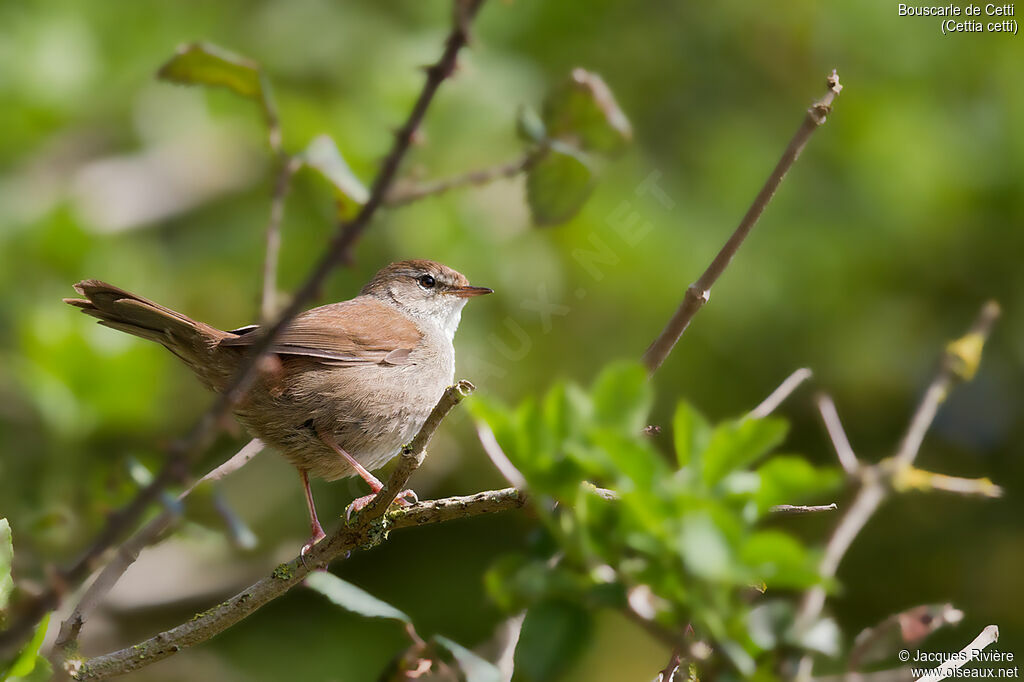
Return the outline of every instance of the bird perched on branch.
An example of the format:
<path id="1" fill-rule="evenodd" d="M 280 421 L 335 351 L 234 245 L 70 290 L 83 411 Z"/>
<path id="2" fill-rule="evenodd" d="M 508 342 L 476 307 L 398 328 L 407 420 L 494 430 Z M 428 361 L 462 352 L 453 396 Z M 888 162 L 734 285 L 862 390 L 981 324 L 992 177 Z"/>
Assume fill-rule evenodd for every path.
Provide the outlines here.
<path id="1" fill-rule="evenodd" d="M 460 272 L 430 260 L 408 260 L 386 266 L 351 300 L 318 307 L 296 316 L 276 338 L 270 350 L 274 362 L 262 369 L 253 385 L 235 407 L 235 416 L 256 437 L 277 450 L 299 470 L 309 512 L 312 536 L 303 548 L 303 555 L 323 536 L 309 486 L 310 474 L 331 481 L 358 474 L 370 487 L 372 493 L 353 502 L 349 511 L 361 509 L 383 488 L 381 482 L 369 472 L 390 461 L 419 430 L 454 376 L 453 338 L 467 299 L 493 292 L 489 288 L 472 286 Z M 225 332 L 99 280 L 84 280 L 74 287 L 84 297 L 64 301 L 101 320 L 99 324 L 160 343 L 185 362 L 205 385 L 215 391 L 223 390 L 262 331 L 258 324 Z M 414 494 L 405 490 L 398 496 L 401 503 Z"/>

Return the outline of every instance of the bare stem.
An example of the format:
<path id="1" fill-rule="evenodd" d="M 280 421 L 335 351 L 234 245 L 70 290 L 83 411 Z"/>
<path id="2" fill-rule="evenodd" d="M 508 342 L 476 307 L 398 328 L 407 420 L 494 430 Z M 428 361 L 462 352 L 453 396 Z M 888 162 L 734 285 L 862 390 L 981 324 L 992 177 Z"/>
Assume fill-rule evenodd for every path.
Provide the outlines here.
<path id="1" fill-rule="evenodd" d="M 325 567 L 332 560 L 354 549 L 371 547 L 383 541 L 390 529 L 437 522 L 516 508 L 522 504 L 518 492 L 505 490 L 484 492 L 467 498 L 455 498 L 401 507 L 385 516 L 398 493 L 425 457 L 426 446 L 446 415 L 472 391 L 472 384 L 462 380 L 446 390 L 411 443 L 404 447 L 397 466 L 374 501 L 362 510 L 353 520 L 313 547 L 306 555 L 278 567 L 273 573 L 233 598 L 179 626 L 135 646 L 88 660 L 68 659 L 64 669 L 76 679 L 101 679 L 137 669 L 206 640 L 241 620 L 290 589 L 314 568 Z M 166 512 L 139 533 L 145 532 L 166 517 Z M 70 619 L 69 633 L 76 624 Z M 135 556 L 125 557 L 129 565 Z"/>
<path id="2" fill-rule="evenodd" d="M 920 678 L 918 682 L 938 682 L 954 674 L 955 670 L 961 668 L 979 655 L 981 651 L 999 639 L 999 628 L 995 625 L 989 625 L 971 642 L 962 649 L 960 656 L 947 661 L 941 665 L 935 673 Z"/>
<path id="3" fill-rule="evenodd" d="M 500 179 L 512 178 L 527 170 L 537 162 L 546 151 L 545 147 L 531 151 L 519 158 L 502 164 L 475 170 L 460 175 L 438 180 L 405 186 L 399 185 L 386 197 L 386 204 L 390 206 L 402 206 L 429 197 L 445 193 L 454 189 L 472 186 L 481 186 Z"/>
<path id="4" fill-rule="evenodd" d="M 444 393 L 427 418 L 424 424 L 411 442 L 403 447 L 398 459 L 398 463 L 392 471 L 383 488 L 359 515 L 374 518 L 382 516 L 394 502 L 397 496 L 405 487 L 412 473 L 421 465 L 426 455 L 426 447 L 436 430 L 449 412 L 465 398 L 471 394 L 475 388 L 469 381 L 461 380 L 455 384 L 446 388 Z"/>
<path id="5" fill-rule="evenodd" d="M 957 379 L 970 379 L 978 367 L 983 347 L 999 314 L 999 307 L 993 302 L 987 302 L 964 337 L 948 345 L 938 371 L 914 413 L 907 432 L 893 457 L 870 466 L 859 465 L 852 473 L 860 479 L 861 487 L 827 543 L 819 571 L 823 578 L 834 577 L 843 558 L 853 542 L 878 508 L 894 492 L 894 486 L 910 467 L 917 456 L 926 431 L 930 426 L 939 406 Z M 818 585 L 806 593 L 796 620 L 797 629 L 802 630 L 810 626 L 820 614 L 825 602 L 825 590 Z M 830 401 L 819 402 L 819 408 L 825 407 L 822 413 L 831 434 L 839 452 L 849 447 L 844 436 L 837 438 L 843 431 Z"/>
<path id="6" fill-rule="evenodd" d="M 845 432 L 834 403 L 828 395 L 821 394 L 817 399 L 817 405 L 827 432 L 832 442 L 838 458 L 845 472 L 849 475 L 855 474 L 859 467 L 859 463 Z"/>
<path id="7" fill-rule="evenodd" d="M 828 78 L 828 90 L 825 96 L 808 109 L 802 123 L 783 153 L 781 158 L 736 229 L 698 280 L 689 286 L 681 304 L 664 329 L 645 352 L 643 361 L 652 374 L 660 367 L 686 329 L 692 319 L 709 298 L 711 288 L 725 270 L 743 242 L 755 225 L 786 175 L 815 131 L 826 122 L 834 100 L 842 90 L 837 73 L 833 71 Z"/>
<path id="8" fill-rule="evenodd" d="M 801 514 L 825 512 L 835 511 L 839 508 L 836 503 L 831 503 L 827 505 L 797 505 L 785 504 L 775 505 L 771 507 L 770 511 L 774 513 L 783 514 Z"/>
<path id="9" fill-rule="evenodd" d="M 106 526 L 77 562 L 58 574 L 59 579 L 50 588 L 23 604 L 23 608 L 7 630 L 0 634 L 0 659 L 8 657 L 20 649 L 43 616 L 57 607 L 68 587 L 77 586 L 92 572 L 101 556 L 135 524 L 152 501 L 171 484 L 185 480 L 190 462 L 210 445 L 224 419 L 249 389 L 256 376 L 260 360 L 268 351 L 277 337 L 296 315 L 317 296 L 328 276 L 339 265 L 351 261 L 351 250 L 371 223 L 394 182 L 399 167 L 441 84 L 454 72 L 458 54 L 469 40 L 469 24 L 485 0 L 455 0 L 456 8 L 454 21 L 441 56 L 435 64 L 427 68 L 424 85 L 406 120 L 397 133 L 392 147 L 382 162 L 366 202 L 351 221 L 339 224 L 335 235 L 304 283 L 272 324 L 268 324 L 250 349 L 248 356 L 210 407 L 187 434 L 172 445 L 165 465 L 150 485 L 145 488 L 123 509 L 110 517 Z M 279 144 L 271 135 L 271 147 Z"/>
<path id="10" fill-rule="evenodd" d="M 940 406 L 944 401 L 956 380 L 972 378 L 980 358 L 981 349 L 1000 313 L 1000 307 L 993 301 L 989 301 L 983 308 L 967 334 L 958 341 L 951 343 L 944 354 L 940 369 L 926 391 L 911 420 L 910 424 L 895 456 L 897 463 L 901 465 L 910 465 L 915 458 Z"/>
<path id="11" fill-rule="evenodd" d="M 278 303 L 277 274 L 281 241 L 281 227 L 286 199 L 293 176 L 300 164 L 295 158 L 282 152 L 278 160 L 279 167 L 277 172 L 271 204 L 271 208 L 266 230 L 266 242 L 262 284 L 261 307 L 261 320 L 265 322 L 273 319 Z"/>
<path id="12" fill-rule="evenodd" d="M 60 661 L 75 650 L 80 632 L 89 615 L 137 559 L 142 550 L 153 543 L 181 517 L 181 505 L 170 505 L 160 514 L 138 531 L 118 548 L 115 558 L 107 564 L 86 590 L 68 618 L 62 622 L 51 653 L 51 662 L 58 670 Z M 215 468 L 186 490 L 176 500 L 181 503 L 201 484 L 218 480 L 242 467 L 265 447 L 260 439 L 253 439 L 226 462 Z"/>
<path id="13" fill-rule="evenodd" d="M 261 440 L 254 438 L 229 459 L 209 472 L 180 494 L 177 500 L 182 501 L 195 490 L 201 484 L 222 479 L 240 469 L 258 454 L 264 450 L 266 446 Z"/>
<path id="14" fill-rule="evenodd" d="M 748 413 L 749 418 L 762 418 L 766 417 L 776 410 L 799 386 L 814 375 L 809 368 L 802 368 L 795 371 L 790 375 L 763 401 Z"/>

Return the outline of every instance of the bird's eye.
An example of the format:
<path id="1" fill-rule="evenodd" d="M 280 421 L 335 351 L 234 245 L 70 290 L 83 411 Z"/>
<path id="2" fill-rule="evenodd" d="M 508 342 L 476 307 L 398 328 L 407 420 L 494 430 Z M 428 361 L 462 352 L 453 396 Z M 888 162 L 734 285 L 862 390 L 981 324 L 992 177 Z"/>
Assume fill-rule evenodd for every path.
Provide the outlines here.
<path id="1" fill-rule="evenodd" d="M 425 274 L 418 277 L 418 282 L 422 287 L 426 289 L 430 289 L 434 287 L 436 283 L 435 278 L 429 274 Z"/>

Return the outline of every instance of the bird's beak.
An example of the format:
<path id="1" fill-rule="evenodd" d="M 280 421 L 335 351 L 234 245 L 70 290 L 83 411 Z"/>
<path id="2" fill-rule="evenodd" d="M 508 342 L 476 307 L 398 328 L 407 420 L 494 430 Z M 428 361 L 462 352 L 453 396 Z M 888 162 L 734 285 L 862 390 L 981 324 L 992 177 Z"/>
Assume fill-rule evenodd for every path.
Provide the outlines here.
<path id="1" fill-rule="evenodd" d="M 455 287 L 448 290 L 445 293 L 462 298 L 470 298 L 493 293 L 492 289 L 486 287 L 470 286 L 463 286 L 459 287 Z"/>

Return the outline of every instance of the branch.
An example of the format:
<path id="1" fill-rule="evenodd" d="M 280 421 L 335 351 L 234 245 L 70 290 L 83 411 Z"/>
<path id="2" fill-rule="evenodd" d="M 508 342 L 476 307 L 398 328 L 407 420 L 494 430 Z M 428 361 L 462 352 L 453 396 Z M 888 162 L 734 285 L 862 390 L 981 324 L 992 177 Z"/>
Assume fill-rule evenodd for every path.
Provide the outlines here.
<path id="1" fill-rule="evenodd" d="M 166 507 L 163 512 L 147 524 L 119 547 L 115 558 L 107 564 L 86 590 L 69 616 L 62 622 L 50 656 L 51 663 L 55 669 L 59 669 L 61 661 L 76 652 L 79 634 L 88 616 L 99 604 L 136 560 L 143 549 L 152 544 L 181 517 L 181 504 Z M 179 495 L 177 502 L 182 502 L 201 484 L 218 480 L 241 468 L 266 446 L 258 439 L 253 439 L 226 462 L 215 468 Z"/>
<path id="2" fill-rule="evenodd" d="M 187 497 L 202 483 L 220 480 L 240 469 L 258 454 L 264 450 L 266 446 L 260 439 L 254 438 L 228 460 L 209 472 L 178 496 L 178 501 L 182 501 Z"/>
<path id="3" fill-rule="evenodd" d="M 400 508 L 388 514 L 389 527 L 395 529 L 439 523 L 457 519 L 464 518 L 516 509 L 525 505 L 527 498 L 524 492 L 514 488 L 486 491 L 467 496 L 459 496 L 420 502 L 409 507 Z"/>
<path id="4" fill-rule="evenodd" d="M 488 424 L 482 420 L 477 420 L 475 425 L 479 441 L 485 453 L 504 478 L 513 486 L 521 488 L 526 488 L 526 481 L 524 476 L 514 465 L 504 452 Z"/>
<path id="5" fill-rule="evenodd" d="M 459 188 L 484 185 L 503 178 L 512 178 L 532 167 L 547 152 L 547 148 L 539 148 L 529 152 L 517 159 L 487 168 L 479 169 L 449 178 L 405 186 L 398 185 L 386 198 L 385 203 L 389 206 L 403 206 L 430 196 L 438 195 Z"/>
<path id="6" fill-rule="evenodd" d="M 961 656 L 949 660 L 942 664 L 934 674 L 921 677 L 918 682 L 938 682 L 952 675 L 954 670 L 959 669 L 978 656 L 982 650 L 999 639 L 999 631 L 997 625 L 989 625 L 970 643 L 961 650 Z"/>
<path id="7" fill-rule="evenodd" d="M 377 497 L 348 523 L 341 526 L 332 534 L 312 547 L 306 555 L 279 566 L 269 575 L 226 601 L 180 625 L 133 646 L 86 660 L 70 658 L 64 667 L 76 680 L 96 680 L 136 670 L 207 640 L 243 619 L 300 583 L 310 571 L 325 567 L 333 560 L 354 550 L 372 547 L 385 540 L 390 529 L 423 525 L 516 508 L 522 505 L 521 495 L 513 490 L 490 491 L 465 498 L 455 498 L 414 504 L 387 512 L 396 495 L 425 456 L 425 448 L 446 414 L 469 393 L 468 382 L 461 382 L 447 389 L 412 442 L 404 447 L 398 465 Z"/>
<path id="8" fill-rule="evenodd" d="M 802 368 L 795 371 L 789 376 L 766 398 L 762 402 L 749 412 L 747 416 L 751 418 L 763 418 L 768 416 L 776 409 L 804 382 L 814 376 L 809 368 Z"/>
<path id="9" fill-rule="evenodd" d="M 831 503 L 827 505 L 795 505 L 785 504 L 775 505 L 770 508 L 770 512 L 781 514 L 802 514 L 834 511 L 838 509 L 837 503 Z"/>
<path id="10" fill-rule="evenodd" d="M 426 447 L 435 432 L 449 412 L 465 398 L 471 394 L 475 388 L 469 381 L 461 380 L 455 384 L 446 388 L 443 394 L 412 441 L 403 447 L 398 458 L 398 462 L 381 490 L 369 504 L 361 511 L 359 515 L 375 518 L 382 516 L 393 503 L 398 495 L 405 487 L 411 475 L 422 463 L 426 455 Z"/>
<path id="11" fill-rule="evenodd" d="M 643 355 L 644 363 L 652 374 L 660 367 L 686 329 L 692 319 L 709 298 L 711 288 L 725 270 L 743 242 L 755 225 L 784 178 L 815 131 L 825 123 L 834 101 L 842 89 L 837 74 L 834 70 L 827 80 L 828 91 L 824 97 L 809 108 L 800 127 L 794 135 L 776 166 L 734 232 L 698 280 L 689 286 L 681 304 L 664 329 Z"/>
<path id="12" fill-rule="evenodd" d="M 1003 489 L 987 478 L 967 478 L 945 475 L 909 466 L 900 470 L 894 474 L 893 487 L 900 492 L 908 490 L 935 491 L 943 491 L 966 495 L 973 495 L 991 498 L 1002 497 Z"/>
<path id="13" fill-rule="evenodd" d="M 129 504 L 111 515 L 93 542 L 73 564 L 57 572 L 49 587 L 39 594 L 24 601 L 7 629 L 0 633 L 0 660 L 12 657 L 29 640 L 36 626 L 47 613 L 56 609 L 65 593 L 82 582 L 91 574 L 99 560 L 120 536 L 132 526 L 150 504 L 157 499 L 169 484 L 184 476 L 181 458 L 171 458 L 151 483 L 140 490 Z"/>
<path id="14" fill-rule="evenodd" d="M 260 319 L 265 322 L 273 319 L 278 303 L 277 274 L 281 241 L 281 225 L 283 220 L 285 201 L 290 188 L 292 177 L 302 164 L 294 157 L 282 152 L 278 159 L 278 167 L 271 204 L 271 208 L 266 230 L 266 245 L 263 271 Z"/>
<path id="15" fill-rule="evenodd" d="M 405 122 L 399 130 L 391 149 L 382 163 L 365 204 L 350 222 L 340 224 L 333 239 L 305 282 L 286 307 L 256 340 L 248 356 L 223 391 L 185 437 L 172 444 L 165 465 L 150 485 L 145 488 L 123 509 L 110 517 L 105 527 L 78 561 L 68 568 L 58 573 L 54 585 L 22 605 L 22 610 L 7 630 L 0 634 L 0 659 L 10 657 L 28 640 L 36 625 L 46 613 L 57 608 L 65 591 L 81 583 L 94 569 L 99 559 L 127 530 L 135 525 L 146 508 L 171 484 L 185 480 L 189 463 L 209 446 L 223 421 L 254 381 L 260 361 L 289 322 L 315 297 L 334 268 L 351 260 L 351 250 L 370 224 L 395 179 L 397 171 L 441 83 L 453 73 L 459 51 L 469 42 L 468 25 L 485 0 L 456 0 L 455 17 L 440 60 L 426 70 L 425 83 Z"/>
<path id="16" fill-rule="evenodd" d="M 832 442 L 841 466 L 848 475 L 854 475 L 860 466 L 854 451 L 848 439 L 832 399 L 827 395 L 818 395 L 816 402 L 827 432 Z"/>
<path id="17" fill-rule="evenodd" d="M 910 465 L 916 457 L 924 438 L 940 406 L 945 400 L 956 380 L 968 380 L 973 377 L 979 363 L 983 345 L 1000 313 L 1000 309 L 997 303 L 991 301 L 986 303 L 975 322 L 965 336 L 949 345 L 946 350 L 939 371 L 928 388 L 912 419 L 895 457 L 897 463 L 901 465 Z"/>
<path id="18" fill-rule="evenodd" d="M 893 492 L 899 476 L 910 468 L 919 451 L 925 433 L 930 426 L 939 406 L 956 380 L 971 379 L 980 362 L 983 347 L 999 314 L 999 306 L 991 301 L 985 304 L 966 335 L 948 345 L 939 369 L 912 418 L 907 433 L 902 440 L 894 457 L 869 466 L 859 466 L 854 471 L 861 483 L 861 487 L 827 544 L 819 569 L 820 575 L 825 579 L 835 577 L 839 565 L 852 543 L 879 507 Z M 807 592 L 796 619 L 796 629 L 801 632 L 811 625 L 820 614 L 825 602 L 825 589 L 818 585 Z M 837 438 L 843 431 L 828 400 L 822 413 L 828 426 L 833 417 L 836 430 L 832 440 L 837 443 L 837 453 L 849 447 L 844 434 L 841 439 Z"/>

